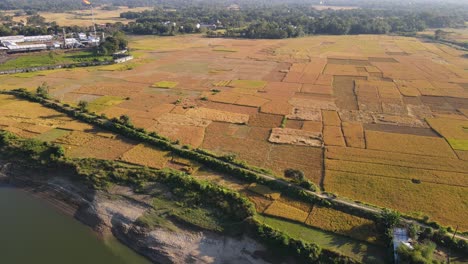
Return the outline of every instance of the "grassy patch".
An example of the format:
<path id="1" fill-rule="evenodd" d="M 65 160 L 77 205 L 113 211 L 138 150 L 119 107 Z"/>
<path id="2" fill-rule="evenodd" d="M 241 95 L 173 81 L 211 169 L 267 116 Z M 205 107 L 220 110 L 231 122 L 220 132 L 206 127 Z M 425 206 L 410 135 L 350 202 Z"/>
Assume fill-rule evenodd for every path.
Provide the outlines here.
<path id="1" fill-rule="evenodd" d="M 89 112 L 100 112 L 106 109 L 106 108 L 120 104 L 124 99 L 120 97 L 114 96 L 103 96 L 89 103 L 88 108 Z"/>
<path id="2" fill-rule="evenodd" d="M 267 82 L 259 80 L 234 80 L 233 82 L 232 80 L 229 86 L 231 86 L 235 88 L 254 89 L 259 90 L 257 89 L 262 89 L 266 86 Z"/>
<path id="3" fill-rule="evenodd" d="M 468 151 L 468 139 L 449 139 L 451 138 L 447 139 L 450 145 L 451 145 L 454 150 L 457 150 Z"/>
<path id="4" fill-rule="evenodd" d="M 137 66 L 136 63 L 126 63 L 124 64 L 117 64 L 107 65 L 99 68 L 98 70 L 101 71 L 125 71 L 134 69 L 135 66 Z"/>
<path id="5" fill-rule="evenodd" d="M 57 52 L 49 52 L 33 53 L 21 55 L 13 58 L 0 65 L 0 70 L 5 70 L 19 68 L 39 67 L 44 66 L 49 66 L 59 64 L 64 64 L 86 62 L 99 61 L 110 60 L 112 57 L 104 56 L 96 56 L 90 51 L 80 51 L 78 52 L 69 53 Z"/>
<path id="6" fill-rule="evenodd" d="M 280 198 L 281 194 L 272 190 L 268 187 L 267 186 L 254 183 L 248 187 L 248 190 L 257 194 L 259 194 L 265 197 L 275 200 Z"/>
<path id="7" fill-rule="evenodd" d="M 43 133 L 37 137 L 36 138 L 36 139 L 41 141 L 50 142 L 54 141 L 58 138 L 65 136 L 71 133 L 71 131 L 62 129 L 53 129 Z"/>
<path id="8" fill-rule="evenodd" d="M 180 229 L 176 226 L 170 221 L 165 217 L 163 212 L 154 210 L 150 210 L 143 215 L 137 219 L 137 223 L 148 228 L 152 229 L 158 227 L 165 228 L 171 231 L 177 232 Z"/>
<path id="9" fill-rule="evenodd" d="M 152 85 L 152 87 L 157 88 L 169 89 L 174 88 L 178 85 L 178 82 L 165 81 L 162 81 L 158 82 Z"/>
<path id="10" fill-rule="evenodd" d="M 210 209 L 199 207 L 191 207 L 183 203 L 168 199 L 154 198 L 153 203 L 154 210 L 146 214 L 141 218 L 139 220 L 150 227 L 158 226 L 167 228 L 171 230 L 176 229 L 175 225 L 169 221 L 170 218 L 174 218 L 181 222 L 203 229 L 221 232 L 223 229 L 221 222 Z"/>
<path id="11" fill-rule="evenodd" d="M 281 220 L 273 217 L 261 216 L 259 220 L 264 223 L 286 233 L 293 238 L 297 239 L 301 239 L 307 242 L 315 243 L 325 248 L 343 253 L 345 255 L 349 256 L 366 263 L 384 263 L 380 260 L 385 259 L 385 249 L 380 247 L 361 242 L 347 237 L 305 226 L 301 224 L 295 223 L 285 220 Z"/>

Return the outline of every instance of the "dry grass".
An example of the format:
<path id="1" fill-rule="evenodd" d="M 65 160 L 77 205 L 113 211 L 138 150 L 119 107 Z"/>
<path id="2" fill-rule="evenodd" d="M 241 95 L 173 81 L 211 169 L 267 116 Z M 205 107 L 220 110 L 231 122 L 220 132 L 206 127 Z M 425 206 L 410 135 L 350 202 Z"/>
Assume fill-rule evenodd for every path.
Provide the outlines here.
<path id="1" fill-rule="evenodd" d="M 247 191 L 248 192 L 244 192 L 244 193 L 251 202 L 254 203 L 256 210 L 259 213 L 263 213 L 273 202 L 273 200 L 266 198 L 262 195 L 259 195 L 253 192 Z"/>
<path id="2" fill-rule="evenodd" d="M 307 218 L 309 213 L 288 205 L 284 203 L 278 201 L 274 201 L 264 212 L 264 214 L 274 216 L 304 223 L 305 222 Z"/>
<path id="3" fill-rule="evenodd" d="M 364 148 L 365 148 L 364 130 L 362 125 L 361 123 L 357 123 L 343 122 L 342 124 L 342 128 L 347 147 Z"/>

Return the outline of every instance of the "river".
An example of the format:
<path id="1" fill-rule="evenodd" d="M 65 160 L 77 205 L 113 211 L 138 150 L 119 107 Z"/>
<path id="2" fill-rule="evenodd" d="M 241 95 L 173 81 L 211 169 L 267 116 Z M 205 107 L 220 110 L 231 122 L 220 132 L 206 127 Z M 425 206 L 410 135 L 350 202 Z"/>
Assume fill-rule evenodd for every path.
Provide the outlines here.
<path id="1" fill-rule="evenodd" d="M 127 264 L 146 264 L 151 263 L 125 246 L 112 237 L 103 239 L 98 237 L 92 230 L 75 219 L 64 214 L 45 201 L 36 198 L 21 190 L 9 187 L 0 187 L 0 262 L 11 264 L 61 264 L 65 263 L 70 264 Z"/>

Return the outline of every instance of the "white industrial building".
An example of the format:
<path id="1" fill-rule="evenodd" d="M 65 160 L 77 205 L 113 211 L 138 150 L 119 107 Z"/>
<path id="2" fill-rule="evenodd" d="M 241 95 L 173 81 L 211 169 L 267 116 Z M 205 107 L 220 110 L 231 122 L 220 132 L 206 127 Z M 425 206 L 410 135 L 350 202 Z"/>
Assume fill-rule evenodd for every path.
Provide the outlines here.
<path id="1" fill-rule="evenodd" d="M 23 52 L 36 51 L 47 50 L 47 45 L 45 44 L 38 44 L 22 45 L 18 45 L 14 44 L 16 45 L 7 45 L 6 47 L 8 50 L 8 52 Z"/>

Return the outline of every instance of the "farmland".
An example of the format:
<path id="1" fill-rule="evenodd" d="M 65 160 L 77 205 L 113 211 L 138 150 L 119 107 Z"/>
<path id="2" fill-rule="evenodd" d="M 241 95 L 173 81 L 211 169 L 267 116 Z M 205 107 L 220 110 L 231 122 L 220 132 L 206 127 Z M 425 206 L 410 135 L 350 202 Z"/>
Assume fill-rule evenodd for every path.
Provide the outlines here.
<path id="1" fill-rule="evenodd" d="M 39 12 L 39 14 L 45 18 L 47 22 L 55 22 L 62 26 L 89 26 L 91 19 L 91 11 L 88 7 L 87 9 L 71 11 L 61 13 L 53 12 Z M 132 21 L 130 20 L 120 18 L 120 13 L 125 12 L 131 11 L 136 12 L 140 12 L 151 8 L 139 7 L 137 8 L 119 7 L 114 10 L 109 10 L 98 8 L 94 11 L 95 13 L 95 20 L 97 24 L 114 23 L 116 22 L 127 23 Z M 14 21 L 20 22 L 21 21 L 26 21 L 27 16 L 14 16 Z M 15 11 L 10 11 L 6 13 L 9 14 L 14 15 Z"/>
<path id="2" fill-rule="evenodd" d="M 467 210 L 467 170 L 468 75 L 465 70 L 468 64 L 461 51 L 442 45 L 422 42 L 414 38 L 366 35 L 362 36 L 321 36 L 284 40 L 257 40 L 211 39 L 198 36 L 154 37 L 132 37 L 130 43 L 137 58 L 132 66 L 115 72 L 105 70 L 107 66 L 19 75 L 0 76 L 1 89 L 23 87 L 32 90 L 45 81 L 51 88 L 50 93 L 54 99 L 73 105 L 83 100 L 89 102 L 89 110 L 112 118 L 127 115 L 135 126 L 153 131 L 181 144 L 204 149 L 267 169 L 280 179 L 284 177 L 284 170 L 289 168 L 301 170 L 306 178 L 325 191 L 347 198 L 394 209 L 419 218 L 426 216 L 446 226 L 459 226 L 460 230 L 468 230 L 464 214 Z M 269 217 L 285 219 L 306 229 L 310 227 L 337 233 L 356 240 L 377 243 L 374 228 L 369 220 L 308 204 L 301 204 L 271 190 L 237 181 L 227 175 L 212 173 L 188 161 L 174 162 L 167 152 L 76 122 L 45 109 L 4 95 L 0 100 L 0 128 L 28 137 L 35 137 L 62 144 L 70 157 L 97 157 L 158 168 L 173 167 L 186 163 L 185 167 L 192 167 L 194 176 L 241 191 L 255 204 L 258 212 Z"/>

